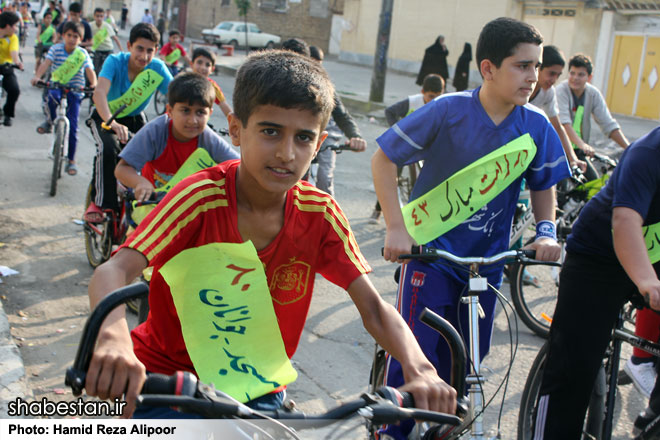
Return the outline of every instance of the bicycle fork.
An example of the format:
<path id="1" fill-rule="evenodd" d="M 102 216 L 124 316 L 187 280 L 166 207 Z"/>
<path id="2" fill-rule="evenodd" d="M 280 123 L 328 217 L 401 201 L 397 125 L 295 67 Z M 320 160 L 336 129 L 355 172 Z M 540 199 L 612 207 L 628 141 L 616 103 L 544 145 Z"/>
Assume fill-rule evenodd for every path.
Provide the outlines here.
<path id="1" fill-rule="evenodd" d="M 480 371 L 479 318 L 484 318 L 485 315 L 479 303 L 479 296 L 482 292 L 486 292 L 488 288 L 487 278 L 480 277 L 478 273 L 479 268 L 477 263 L 473 263 L 470 268 L 469 290 L 467 296 L 461 298 L 461 303 L 468 304 L 469 324 L 469 339 L 471 372 L 467 377 L 466 382 L 470 387 L 468 392 L 470 401 L 469 418 L 471 421 L 471 432 L 470 439 L 476 439 L 480 440 L 484 439 L 483 420 L 483 410 L 484 404 L 482 386 L 485 380 Z"/>

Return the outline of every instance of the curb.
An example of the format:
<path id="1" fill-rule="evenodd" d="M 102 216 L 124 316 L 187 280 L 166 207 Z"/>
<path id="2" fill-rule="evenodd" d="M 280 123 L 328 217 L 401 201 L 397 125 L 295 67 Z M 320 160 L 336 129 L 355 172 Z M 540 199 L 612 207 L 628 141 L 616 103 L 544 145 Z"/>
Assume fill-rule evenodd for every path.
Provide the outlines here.
<path id="1" fill-rule="evenodd" d="M 32 393 L 28 386 L 23 359 L 18 348 L 13 341 L 11 336 L 9 323 L 2 304 L 0 301 L 0 418 L 7 418 L 8 404 L 18 398 L 32 397 Z"/>

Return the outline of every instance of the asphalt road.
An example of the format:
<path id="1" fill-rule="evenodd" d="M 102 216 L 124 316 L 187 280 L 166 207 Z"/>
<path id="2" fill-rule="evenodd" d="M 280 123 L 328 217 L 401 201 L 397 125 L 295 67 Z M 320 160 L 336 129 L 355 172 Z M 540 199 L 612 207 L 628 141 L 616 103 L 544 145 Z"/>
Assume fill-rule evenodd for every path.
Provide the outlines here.
<path id="1" fill-rule="evenodd" d="M 40 90 L 32 88 L 28 84 L 33 64 L 32 54 L 25 55 L 26 71 L 18 76 L 22 91 L 13 127 L 0 127 L 0 244 L 0 263 L 18 270 L 21 274 L 2 280 L 0 293 L 12 327 L 11 331 L 24 359 L 29 383 L 36 399 L 67 400 L 73 398 L 63 383 L 65 369 L 71 365 L 84 320 L 88 313 L 87 285 L 93 272 L 85 258 L 82 228 L 76 221 L 82 214 L 86 188 L 91 178 L 92 160 L 95 148 L 88 129 L 81 123 L 78 155 L 79 173 L 76 177 L 62 176 L 56 197 L 47 196 L 51 162 L 46 156 L 52 136 L 36 134 L 35 129 L 42 120 L 39 100 Z M 289 387 L 289 396 L 304 410 L 314 412 L 329 408 L 338 401 L 352 398 L 366 390 L 374 345 L 372 340 L 362 326 L 356 309 L 345 292 L 319 277 L 304 333 L 293 363 L 299 374 L 298 380 Z M 343 153 L 338 157 L 336 176 L 336 197 L 348 216 L 360 247 L 373 268 L 371 279 L 385 299 L 393 303 L 395 287 L 392 277 L 395 265 L 383 261 L 380 254 L 385 232 L 383 224 L 371 225 L 368 221 L 375 199 L 369 164 L 371 155 L 376 149 L 375 139 L 386 128 L 363 116 L 355 115 L 369 148 L 363 153 Z M 501 425 L 502 438 L 515 438 L 519 401 L 529 367 L 543 341 L 519 324 L 517 334 L 518 345 L 502 410 Z M 508 370 L 511 350 L 509 323 L 500 306 L 497 312 L 491 352 L 484 362 L 487 380 L 486 396 L 489 400 Z M 628 385 L 620 388 L 616 438 L 628 438 L 633 419 L 646 402 Z M 350 422 L 333 432 L 341 438 L 364 438 L 365 432 L 359 422 Z M 486 411 L 486 425 L 488 429 L 496 428 L 501 398 L 501 393 Z M 233 80 L 227 76 L 215 77 L 229 98 L 232 92 Z M 217 108 L 211 120 L 218 127 L 227 126 Z M 506 283 L 503 293 L 508 296 Z"/>

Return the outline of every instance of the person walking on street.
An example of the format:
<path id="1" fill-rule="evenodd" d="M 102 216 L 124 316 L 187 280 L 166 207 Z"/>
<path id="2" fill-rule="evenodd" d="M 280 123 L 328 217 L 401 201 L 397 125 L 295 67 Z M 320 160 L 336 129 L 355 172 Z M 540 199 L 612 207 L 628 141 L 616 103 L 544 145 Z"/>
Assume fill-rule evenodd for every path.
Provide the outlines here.
<path id="1" fill-rule="evenodd" d="M 145 11 L 143 16 L 141 20 L 142 23 L 145 23 L 154 25 L 154 22 L 153 17 L 150 13 L 149 9 L 145 9 L 144 11 Z"/>
<path id="2" fill-rule="evenodd" d="M 121 14 L 121 28 L 122 30 L 125 29 L 129 10 L 126 4 L 124 3 L 122 7 Z"/>
<path id="3" fill-rule="evenodd" d="M 430 46 L 426 49 L 420 70 L 416 82 L 417 85 L 422 86 L 424 79 L 427 75 L 432 73 L 439 74 L 446 81 L 448 77 L 448 70 L 446 58 L 449 53 L 444 43 L 444 36 L 439 35 L 434 44 Z"/>
<path id="4" fill-rule="evenodd" d="M 160 11 L 159 17 L 157 21 L 156 27 L 159 32 L 161 36 L 160 39 L 160 45 L 162 48 L 163 44 L 163 36 L 165 32 L 166 23 L 164 13 Z"/>
<path id="5" fill-rule="evenodd" d="M 465 90 L 469 87 L 469 73 L 470 69 L 469 65 L 472 58 L 471 47 L 470 43 L 466 42 L 462 53 L 458 58 L 455 70 L 453 81 L 453 85 L 457 92 Z"/>

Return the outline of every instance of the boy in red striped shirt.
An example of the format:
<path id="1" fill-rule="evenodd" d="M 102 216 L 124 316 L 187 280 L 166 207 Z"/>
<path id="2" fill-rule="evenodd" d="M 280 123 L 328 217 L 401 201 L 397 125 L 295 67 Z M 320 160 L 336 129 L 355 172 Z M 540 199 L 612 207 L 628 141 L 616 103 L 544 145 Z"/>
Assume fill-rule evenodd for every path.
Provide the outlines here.
<path id="1" fill-rule="evenodd" d="M 178 370 L 198 372 L 183 337 L 173 293 L 160 270 L 180 253 L 212 243 L 241 243 L 250 240 L 263 267 L 286 355 L 290 358 L 297 348 L 310 304 L 315 272 L 346 290 L 359 310 L 365 327 L 386 350 L 401 361 L 407 382 L 404 388 L 412 392 L 418 407 L 451 413 L 455 412 L 456 392 L 441 380 L 421 351 L 411 332 L 394 308 L 382 300 L 366 275 L 370 267 L 360 252 L 345 215 L 331 196 L 300 180 L 327 135 L 323 130 L 334 106 L 334 89 L 323 67 L 307 58 L 288 51 L 269 51 L 251 55 L 238 71 L 234 93 L 235 112 L 229 116 L 229 129 L 233 144 L 241 147 L 241 159 L 227 162 L 192 175 L 173 188 L 110 260 L 96 270 L 89 287 L 92 308 L 107 294 L 131 281 L 148 266 L 154 267 L 150 288 L 150 311 L 148 319 L 129 334 L 123 308 L 117 308 L 106 320 L 100 332 L 96 349 L 87 374 L 87 394 L 104 398 L 119 398 L 125 391 L 127 404 L 124 417 L 132 416 L 136 398 L 146 377 L 146 371 L 170 374 Z M 283 392 L 274 392 L 260 397 L 251 395 L 247 404 L 257 409 L 274 409 L 283 403 Z M 167 418 L 177 416 L 171 409 L 140 408 L 135 417 Z M 208 349 L 208 356 L 216 356 L 218 352 Z M 214 301 L 223 301 L 219 293 Z"/>

